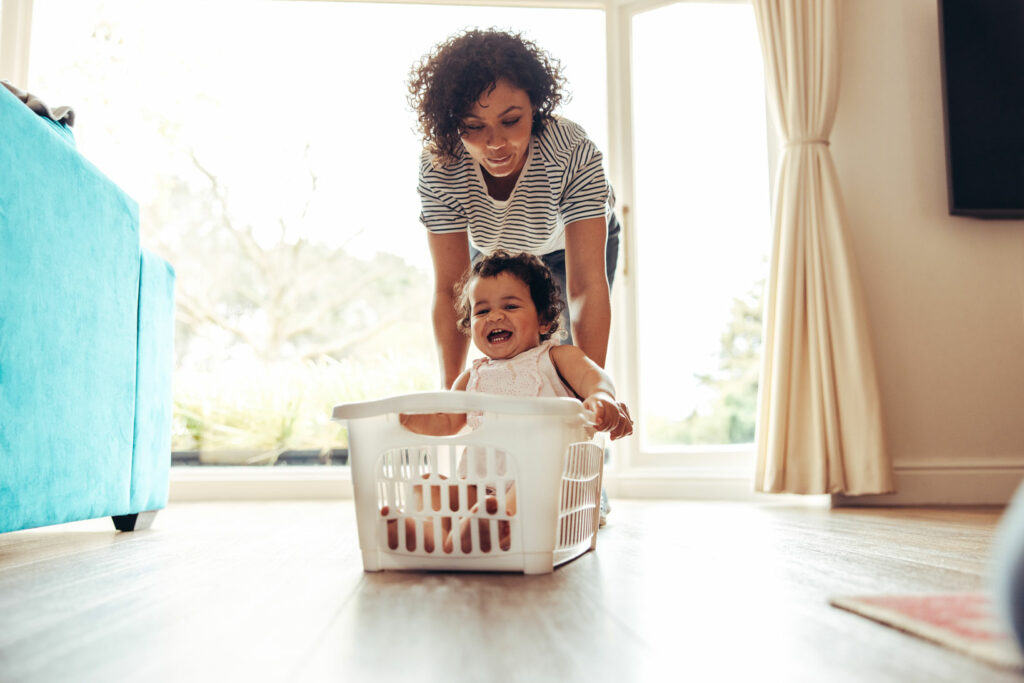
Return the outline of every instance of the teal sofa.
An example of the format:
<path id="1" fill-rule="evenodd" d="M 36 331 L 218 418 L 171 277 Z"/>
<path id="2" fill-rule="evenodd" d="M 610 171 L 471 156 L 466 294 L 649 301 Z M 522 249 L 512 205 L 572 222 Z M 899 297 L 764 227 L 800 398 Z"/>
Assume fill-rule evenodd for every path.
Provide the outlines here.
<path id="1" fill-rule="evenodd" d="M 167 502 L 170 452 L 174 272 L 168 263 L 140 248 L 138 205 L 78 152 L 70 129 L 36 113 L 0 86 L 0 532 L 108 516 L 119 530 L 145 527 Z"/>

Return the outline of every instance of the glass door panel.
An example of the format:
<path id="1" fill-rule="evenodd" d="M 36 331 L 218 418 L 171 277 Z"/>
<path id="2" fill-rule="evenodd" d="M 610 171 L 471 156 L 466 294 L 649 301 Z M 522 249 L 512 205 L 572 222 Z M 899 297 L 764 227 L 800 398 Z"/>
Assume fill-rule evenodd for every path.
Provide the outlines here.
<path id="1" fill-rule="evenodd" d="M 641 450 L 709 450 L 708 446 L 752 442 L 760 356 L 761 296 L 770 241 L 770 200 L 766 114 L 761 52 L 752 8 L 749 4 L 685 2 L 635 14 L 632 20 L 632 112 L 634 128 L 635 212 L 638 312 L 637 344 Z"/>

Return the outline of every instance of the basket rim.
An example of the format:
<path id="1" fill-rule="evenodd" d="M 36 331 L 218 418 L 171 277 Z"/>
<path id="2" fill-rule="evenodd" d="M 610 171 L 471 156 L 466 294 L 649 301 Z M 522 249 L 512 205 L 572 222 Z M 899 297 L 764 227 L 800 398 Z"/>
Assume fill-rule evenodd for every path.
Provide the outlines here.
<path id="1" fill-rule="evenodd" d="M 381 399 L 344 403 L 335 405 L 332 412 L 332 420 L 362 419 L 392 413 L 425 413 L 474 411 L 523 415 L 551 415 L 572 417 L 584 415 L 582 404 L 578 399 L 567 397 L 528 397 L 491 394 L 480 392 L 452 391 L 425 391 L 393 396 Z"/>

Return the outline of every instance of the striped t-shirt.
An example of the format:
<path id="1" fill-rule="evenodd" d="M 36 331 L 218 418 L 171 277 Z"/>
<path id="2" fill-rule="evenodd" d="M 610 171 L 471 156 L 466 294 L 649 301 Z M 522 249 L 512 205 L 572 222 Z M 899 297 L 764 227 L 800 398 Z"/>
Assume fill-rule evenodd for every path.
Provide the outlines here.
<path id="1" fill-rule="evenodd" d="M 511 195 L 504 201 L 494 200 L 487 192 L 480 167 L 464 149 L 460 160 L 448 166 L 435 167 L 431 155 L 424 150 L 421 160 L 418 188 L 421 199 L 420 220 L 428 230 L 437 233 L 468 231 L 471 244 L 485 254 L 499 248 L 515 251 L 527 251 L 539 256 L 565 248 L 565 226 L 579 220 L 608 216 L 614 206 L 614 197 L 602 167 L 602 155 L 580 126 L 564 118 L 556 118 L 539 134 L 531 138 L 526 161 Z"/>

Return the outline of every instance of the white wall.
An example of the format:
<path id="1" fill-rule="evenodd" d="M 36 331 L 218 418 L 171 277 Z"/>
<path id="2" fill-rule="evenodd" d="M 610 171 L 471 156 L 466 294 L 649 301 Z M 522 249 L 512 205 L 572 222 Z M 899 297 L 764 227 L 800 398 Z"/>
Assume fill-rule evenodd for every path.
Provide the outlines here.
<path id="1" fill-rule="evenodd" d="M 848 0 L 842 4 L 842 90 L 831 144 L 846 204 L 852 246 L 860 272 L 878 369 L 886 435 L 901 494 L 862 501 L 872 503 L 1003 503 L 1024 473 L 1024 220 L 989 221 L 949 216 L 947 209 L 937 7 L 934 0 Z"/>
<path id="2" fill-rule="evenodd" d="M 0 79 L 7 80 L 18 87 L 25 88 L 28 74 L 28 40 L 31 33 L 32 0 L 0 0 Z"/>

